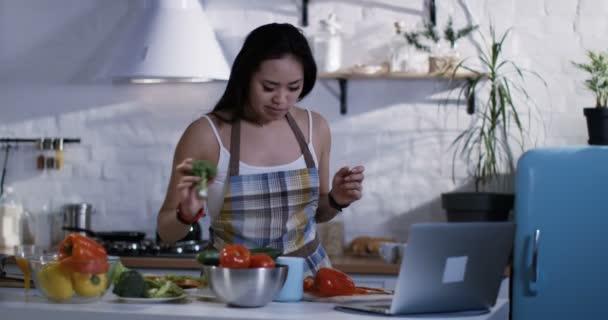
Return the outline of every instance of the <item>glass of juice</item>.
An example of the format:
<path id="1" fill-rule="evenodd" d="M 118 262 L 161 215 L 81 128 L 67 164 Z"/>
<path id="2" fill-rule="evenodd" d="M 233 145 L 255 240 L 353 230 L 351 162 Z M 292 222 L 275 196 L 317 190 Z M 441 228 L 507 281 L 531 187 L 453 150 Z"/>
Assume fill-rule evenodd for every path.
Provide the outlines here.
<path id="1" fill-rule="evenodd" d="M 45 253 L 44 248 L 34 245 L 18 245 L 14 247 L 15 259 L 16 263 L 22 272 L 24 276 L 24 285 L 26 296 L 29 296 L 29 292 L 31 281 L 31 272 L 29 266 L 28 259 L 35 259 Z"/>

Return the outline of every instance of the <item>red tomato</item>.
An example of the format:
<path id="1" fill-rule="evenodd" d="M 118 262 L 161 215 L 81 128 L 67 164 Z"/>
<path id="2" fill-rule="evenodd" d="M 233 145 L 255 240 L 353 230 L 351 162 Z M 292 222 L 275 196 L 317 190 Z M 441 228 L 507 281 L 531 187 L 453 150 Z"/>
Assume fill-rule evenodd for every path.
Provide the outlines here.
<path id="1" fill-rule="evenodd" d="M 220 266 L 228 268 L 248 268 L 250 264 L 250 259 L 251 255 L 248 249 L 242 245 L 238 244 L 234 244 L 230 245 L 226 245 L 220 252 Z"/>
<path id="2" fill-rule="evenodd" d="M 250 262 L 250 268 L 274 268 L 275 266 L 274 260 L 268 255 L 263 253 L 257 253 L 259 254 L 255 254 L 251 255 Z"/>

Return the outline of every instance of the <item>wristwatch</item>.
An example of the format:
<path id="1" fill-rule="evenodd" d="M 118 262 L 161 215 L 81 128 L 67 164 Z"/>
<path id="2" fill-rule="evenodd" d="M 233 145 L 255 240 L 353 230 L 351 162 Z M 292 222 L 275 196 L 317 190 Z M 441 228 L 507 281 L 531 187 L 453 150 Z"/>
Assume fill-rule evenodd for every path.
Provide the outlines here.
<path id="1" fill-rule="evenodd" d="M 343 209 L 349 206 L 350 204 L 345 205 L 341 205 L 336 202 L 331 193 L 331 190 L 328 194 L 329 206 L 341 212 L 342 210 Z"/>

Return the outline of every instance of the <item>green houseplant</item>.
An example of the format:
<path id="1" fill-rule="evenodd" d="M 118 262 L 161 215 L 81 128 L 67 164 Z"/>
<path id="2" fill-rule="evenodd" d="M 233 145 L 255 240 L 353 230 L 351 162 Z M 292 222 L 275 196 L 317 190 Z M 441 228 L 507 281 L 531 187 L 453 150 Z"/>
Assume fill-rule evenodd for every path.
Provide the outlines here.
<path id="1" fill-rule="evenodd" d="M 488 47 L 476 57 L 478 61 L 475 67 L 471 66 L 467 58 L 456 66 L 453 76 L 461 69 L 475 74 L 458 92 L 459 100 L 467 101 L 469 109 L 475 109 L 470 123 L 453 141 L 451 147 L 453 151 L 452 171 L 454 176 L 456 159 L 461 158 L 468 167 L 468 174 L 474 185 L 474 192 L 450 192 L 442 194 L 442 205 L 447 213 L 448 221 L 467 221 L 484 220 L 495 221 L 506 220 L 514 204 L 514 197 L 512 190 L 517 153 L 524 151 L 528 131 L 522 118 L 533 104 L 524 82 L 530 75 L 545 83 L 537 73 L 523 69 L 515 62 L 504 58 L 504 50 L 509 33 L 508 30 L 501 35 L 497 35 L 493 27 L 490 27 L 491 38 Z"/>
<path id="2" fill-rule="evenodd" d="M 455 30 L 452 17 L 450 16 L 442 34 L 433 24 L 428 21 L 424 23 L 422 30 L 404 33 L 407 42 L 419 50 L 430 53 L 429 58 L 429 73 L 436 73 L 443 74 L 452 72 L 457 64 L 460 56 L 456 50 L 456 44 L 458 40 L 468 35 L 479 27 L 476 25 L 468 25 Z M 444 50 L 439 49 L 442 40 L 449 44 L 449 50 Z"/>
<path id="3" fill-rule="evenodd" d="M 588 73 L 589 77 L 585 82 L 585 87 L 595 95 L 596 103 L 595 107 L 584 108 L 584 114 L 586 118 L 589 139 L 588 143 L 592 145 L 608 145 L 608 110 L 607 106 L 608 98 L 608 54 L 604 52 L 599 52 L 587 51 L 588 63 L 579 63 L 573 62 L 574 66 Z"/>

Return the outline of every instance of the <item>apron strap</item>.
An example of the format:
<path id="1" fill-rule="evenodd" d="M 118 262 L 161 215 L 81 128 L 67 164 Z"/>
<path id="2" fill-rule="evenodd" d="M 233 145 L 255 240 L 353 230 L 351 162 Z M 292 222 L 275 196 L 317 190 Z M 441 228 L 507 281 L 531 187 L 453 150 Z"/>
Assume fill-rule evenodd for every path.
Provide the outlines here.
<path id="1" fill-rule="evenodd" d="M 229 167 L 228 176 L 239 176 L 240 148 L 240 119 L 232 123 Z M 296 122 L 289 112 L 285 114 L 287 121 L 295 136 L 305 160 L 308 169 L 315 168 L 315 164 L 307 143 L 303 134 Z"/>
<path id="2" fill-rule="evenodd" d="M 230 155 L 228 176 L 239 176 L 240 147 L 240 119 L 238 119 L 232 124 L 231 133 Z"/>
<path id="3" fill-rule="evenodd" d="M 286 114 L 286 118 L 291 128 L 295 135 L 297 141 L 299 145 L 307 166 L 307 168 L 311 169 L 315 167 L 314 161 L 303 134 L 296 122 L 289 112 Z"/>

